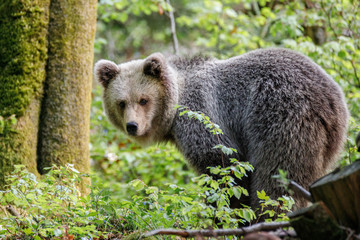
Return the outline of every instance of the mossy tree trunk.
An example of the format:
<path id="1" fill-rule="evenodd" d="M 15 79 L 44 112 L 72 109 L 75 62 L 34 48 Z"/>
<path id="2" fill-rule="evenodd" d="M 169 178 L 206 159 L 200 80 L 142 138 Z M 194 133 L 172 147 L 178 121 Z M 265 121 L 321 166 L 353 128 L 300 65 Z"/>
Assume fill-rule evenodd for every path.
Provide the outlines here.
<path id="1" fill-rule="evenodd" d="M 43 174 L 43 168 L 53 164 L 62 165 L 66 163 L 74 163 L 75 167 L 82 172 L 88 172 L 89 168 L 89 152 L 88 148 L 89 140 L 89 123 L 91 92 L 91 86 L 93 59 L 93 42 L 95 33 L 96 15 L 96 0 L 51 0 L 50 9 L 48 63 L 47 68 L 47 76 L 45 84 L 45 90 L 40 121 L 38 161 L 38 169 Z"/>
<path id="2" fill-rule="evenodd" d="M 37 155 L 36 151 L 38 127 L 41 99 L 43 91 L 43 85 L 46 73 L 45 69 L 47 57 L 47 32 L 50 0 L 25 0 L 21 1 L 3 0 L 0 4 L 0 115 L 6 118 L 14 114 L 18 120 L 14 131 L 2 131 L 0 134 L 0 184 L 4 183 L 4 178 L 7 173 L 12 170 L 13 164 L 23 164 L 31 171 L 36 173 L 36 163 Z"/>
<path id="3" fill-rule="evenodd" d="M 6 118 L 14 114 L 18 121 L 13 131 L 0 131 L 0 186 L 4 181 L 4 177 L 12 168 L 14 164 L 23 164 L 32 172 L 39 174 L 44 173 L 43 168 L 54 164 L 63 165 L 67 163 L 73 163 L 77 169 L 83 172 L 89 172 L 89 152 L 88 147 L 89 135 L 89 120 L 93 58 L 93 42 L 95 34 L 96 20 L 96 0 L 3 0 L 0 4 L 0 115 Z"/>

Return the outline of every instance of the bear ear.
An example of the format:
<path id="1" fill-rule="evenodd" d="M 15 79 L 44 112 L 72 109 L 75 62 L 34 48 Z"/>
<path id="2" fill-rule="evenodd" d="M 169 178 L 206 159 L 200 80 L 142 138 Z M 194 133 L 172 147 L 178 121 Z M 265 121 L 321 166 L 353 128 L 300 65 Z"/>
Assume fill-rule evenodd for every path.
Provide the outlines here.
<path id="1" fill-rule="evenodd" d="M 166 61 L 164 56 L 160 53 L 155 53 L 153 54 L 152 54 L 147 58 L 145 60 L 143 71 L 145 75 L 151 76 L 158 79 L 163 78 L 164 74 L 165 76 L 166 68 Z"/>
<path id="2" fill-rule="evenodd" d="M 106 60 L 99 60 L 95 65 L 94 70 L 95 76 L 98 81 L 106 88 L 110 82 L 110 81 L 116 77 L 119 72 L 119 68 L 118 67 L 114 62 Z"/>

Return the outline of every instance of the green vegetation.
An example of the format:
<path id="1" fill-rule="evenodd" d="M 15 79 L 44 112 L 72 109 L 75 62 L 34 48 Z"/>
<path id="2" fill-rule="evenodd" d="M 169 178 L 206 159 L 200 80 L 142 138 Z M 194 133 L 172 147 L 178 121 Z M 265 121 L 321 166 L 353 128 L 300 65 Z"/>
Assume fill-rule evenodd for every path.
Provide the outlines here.
<path id="1" fill-rule="evenodd" d="M 130 233 L 146 231 L 159 228 L 171 228 L 175 227 L 184 229 L 203 228 L 217 228 L 221 226 L 225 228 L 236 228 L 241 224 L 255 220 L 257 215 L 280 220 L 287 219 L 285 213 L 291 209 L 293 200 L 284 196 L 276 201 L 269 198 L 264 191 L 258 193 L 262 208 L 257 210 L 257 214 L 247 206 L 240 208 L 230 208 L 230 198 L 239 198 L 243 195 L 248 195 L 247 190 L 235 183 L 235 178 L 242 179 L 248 172 L 254 170 L 250 164 L 232 159 L 233 165 L 225 168 L 215 167 L 210 169 L 211 173 L 219 177 L 215 179 L 207 175 L 202 175 L 189 180 L 185 170 L 180 170 L 184 181 L 177 181 L 177 184 L 167 182 L 163 175 L 150 174 L 151 178 L 145 178 L 144 172 L 140 173 L 144 166 L 132 166 L 129 172 L 141 178 L 132 180 L 127 184 L 123 184 L 121 180 L 106 187 L 102 183 L 107 182 L 97 174 L 92 175 L 91 195 L 82 195 L 77 187 L 86 176 L 78 172 L 72 165 L 68 164 L 64 167 L 58 167 L 54 165 L 42 179 L 38 180 L 34 174 L 28 172 L 23 165 L 16 165 L 13 173 L 6 178 L 6 190 L 0 192 L 0 204 L 6 211 L 6 215 L 0 219 L 0 237 L 10 236 L 14 239 L 85 239 L 92 239 L 122 237 Z M 154 148 L 146 154 L 140 153 L 137 157 L 160 162 L 164 159 L 174 160 L 167 150 L 177 155 L 171 146 L 160 151 Z M 221 130 L 203 114 L 185 109 L 181 114 L 201 121 L 214 134 L 221 134 Z M 125 189 L 124 194 L 119 198 L 110 190 L 115 190 L 116 186 Z M 217 145 L 225 155 L 237 150 L 221 145 Z M 167 165 L 161 165 L 159 171 L 166 173 Z M 154 178 L 162 183 L 154 181 L 158 186 L 149 186 Z M 176 173 L 171 166 L 168 172 L 171 176 Z M 268 209 L 267 206 L 272 206 L 276 209 Z M 131 161 L 125 161 L 126 166 Z M 277 214 L 278 209 L 281 213 Z"/>
<path id="2" fill-rule="evenodd" d="M 206 175 L 196 176 L 173 146 L 163 145 L 143 149 L 128 140 L 110 125 L 102 109 L 100 87 L 94 87 L 91 110 L 90 137 L 90 150 L 92 163 L 91 194 L 87 196 L 81 195 L 75 188 L 83 176 L 70 165 L 63 167 L 51 167 L 48 174 L 39 179 L 19 165 L 7 179 L 8 187 L 0 193 L 0 204 L 3 210 L 0 221 L 0 238 L 19 239 L 105 239 L 138 236 L 146 231 L 161 228 L 195 229 L 202 228 L 218 228 L 217 222 L 225 228 L 235 228 L 262 215 L 266 218 L 286 219 L 285 213 L 291 208 L 292 198 L 269 199 L 264 191 L 258 193 L 261 209 L 250 209 L 245 206 L 236 210 L 229 207 L 229 199 L 247 194 L 247 190 L 233 184 L 234 180 L 229 174 L 230 170 L 240 179 L 253 169 L 250 164 L 234 161 L 234 166 L 223 169 L 219 167 L 210 170 L 220 178 L 216 179 Z M 174 11 L 181 54 L 186 55 L 197 53 L 222 58 L 233 56 L 261 47 L 286 47 L 302 52 L 324 68 L 342 87 L 352 116 L 345 150 L 339 163 L 345 165 L 359 158 L 354 142 L 355 134 L 360 131 L 360 14 L 358 1 L 344 0 L 287 1 L 213 0 L 182 0 L 172 1 L 169 7 L 164 0 L 106 0 L 98 2 L 98 25 L 95 46 L 95 58 L 105 58 L 119 62 L 134 58 L 144 57 L 155 51 L 172 53 L 172 41 L 168 11 Z M 215 123 L 200 113 L 183 108 L 182 117 L 193 117 L 199 120 L 215 134 L 220 134 Z M 10 126 L 15 120 L 4 115 L 0 120 L 0 135 L 11 130 Z M 225 155 L 237 150 L 228 146 L 217 146 Z M 267 206 L 272 206 L 283 212 L 278 214 Z M 5 210 L 10 203 L 14 209 Z"/>
<path id="3" fill-rule="evenodd" d="M 360 157 L 354 144 L 355 134 L 360 131 L 360 31 L 360 14 L 358 2 L 349 0 L 281 1 L 244 1 L 235 0 L 217 1 L 212 0 L 172 1 L 172 8 L 166 5 L 166 1 L 144 1 L 143 5 L 135 1 L 104 1 L 99 4 L 98 30 L 95 47 L 96 57 L 122 62 L 134 58 L 144 57 L 155 51 L 172 53 L 172 40 L 167 12 L 173 10 L 175 15 L 181 55 L 208 55 L 219 58 L 231 57 L 261 47 L 286 47 L 304 53 L 325 69 L 344 90 L 351 116 L 349 134 L 345 150 L 339 164 L 346 165 Z M 92 116 L 92 155 L 97 164 L 101 164 L 100 179 L 107 179 L 104 183 L 113 192 L 112 197 L 135 196 L 140 208 L 143 199 L 151 200 L 154 205 L 148 205 L 149 209 L 153 208 L 151 224 L 135 228 L 140 231 L 166 227 L 181 228 L 198 228 L 208 226 L 214 227 L 213 223 L 203 214 L 198 214 L 199 224 L 186 225 L 182 223 L 169 221 L 170 225 L 163 223 L 155 216 L 169 216 L 168 212 L 164 215 L 156 208 L 173 209 L 165 206 L 161 195 L 169 191 L 165 183 L 172 184 L 184 189 L 182 193 L 191 193 L 193 189 L 198 189 L 197 181 L 207 181 L 212 186 L 220 183 L 206 176 L 192 178 L 194 172 L 189 171 L 181 158 L 172 146 L 158 146 L 143 150 L 129 142 L 111 127 L 101 112 L 99 90 L 95 89 L 92 115 L 95 111 L 99 114 L 96 119 Z M 202 190 L 208 201 L 217 200 L 217 217 L 221 216 L 225 227 L 231 228 L 236 226 L 236 222 L 253 218 L 253 210 L 242 208 L 243 213 L 236 221 L 231 209 L 223 216 L 221 201 L 231 187 L 206 189 L 203 185 Z M 267 212 L 265 205 L 280 206 L 285 210 L 291 203 L 290 199 L 279 199 L 280 203 L 267 199 L 264 192 L 258 192 L 259 199 L 266 200 L 256 214 L 272 216 L 273 212 Z M 127 183 L 135 178 L 130 184 L 143 189 L 142 192 L 133 192 Z M 193 211 L 195 206 L 187 208 L 187 212 Z M 224 153 L 231 146 L 225 146 Z M 149 196 L 140 194 L 147 191 Z M 97 150 L 101 143 L 101 153 Z M 225 174 L 227 170 L 223 169 L 221 173 Z M 199 194 L 201 189 L 194 191 Z M 279 220 L 284 216 L 278 216 Z"/>
<path id="4" fill-rule="evenodd" d="M 208 55 L 222 59 L 238 55 L 257 48 L 274 47 L 284 47 L 296 50 L 308 56 L 325 69 L 344 90 L 351 116 L 347 149 L 343 157 L 343 165 L 360 157 L 353 145 L 356 133 L 360 131 L 360 19 L 359 2 L 354 0 L 273 1 L 269 0 L 254 1 L 246 0 L 189 0 L 171 1 L 172 6 L 168 6 L 164 0 L 130 1 L 108 0 L 100 2 L 98 9 L 98 22 L 97 37 L 95 41 L 95 57 L 108 59 L 121 62 L 134 58 L 145 57 L 155 51 L 160 51 L 168 54 L 172 53 L 172 38 L 170 28 L 170 21 L 167 12 L 173 10 L 175 15 L 181 56 Z"/>
<path id="5" fill-rule="evenodd" d="M 1 83 L 0 88 L 0 115 L 7 117 L 13 114 L 17 116 L 23 116 L 28 105 L 32 102 L 34 98 L 39 98 L 42 93 L 43 83 L 45 79 L 45 66 L 47 57 L 46 38 L 48 19 L 46 9 L 50 1 L 33 1 L 29 0 L 25 1 L 7 1 L 0 4 L 0 36 L 0 69 L 1 73 L 0 78 Z M 28 39 L 28 41 L 23 41 L 23 39 Z"/>

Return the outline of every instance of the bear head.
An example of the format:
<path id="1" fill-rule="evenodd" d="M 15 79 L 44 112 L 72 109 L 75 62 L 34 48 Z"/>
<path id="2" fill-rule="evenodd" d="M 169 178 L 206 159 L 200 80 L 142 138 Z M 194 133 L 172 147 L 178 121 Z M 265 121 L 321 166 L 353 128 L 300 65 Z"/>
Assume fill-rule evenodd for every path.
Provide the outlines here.
<path id="1" fill-rule="evenodd" d="M 103 105 L 106 113 L 111 122 L 119 129 L 141 145 L 149 145 L 158 142 L 166 141 L 176 112 L 174 108 L 178 101 L 178 81 L 176 72 L 167 62 L 164 56 L 159 53 L 155 53 L 143 60 L 136 60 L 118 65 L 108 60 L 100 60 L 95 65 L 95 78 L 100 82 L 104 89 L 103 96 Z"/>

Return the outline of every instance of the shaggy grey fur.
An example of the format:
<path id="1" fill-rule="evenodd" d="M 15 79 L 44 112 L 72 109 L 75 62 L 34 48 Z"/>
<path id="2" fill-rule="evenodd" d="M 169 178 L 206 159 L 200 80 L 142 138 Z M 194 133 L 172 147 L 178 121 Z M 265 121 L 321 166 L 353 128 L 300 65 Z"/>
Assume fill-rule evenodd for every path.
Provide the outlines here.
<path id="1" fill-rule="evenodd" d="M 152 142 L 172 141 L 193 167 L 200 173 L 208 173 L 208 166 L 223 165 L 220 150 L 212 148 L 219 143 L 238 149 L 238 153 L 231 156 L 241 161 L 249 161 L 256 169 L 242 184 L 250 191 L 250 199 L 241 199 L 245 203 L 257 207 L 258 203 L 256 191 L 264 189 L 268 195 L 275 199 L 285 193 L 270 176 L 277 174 L 279 168 L 288 171 L 288 177 L 306 188 L 315 180 L 325 174 L 327 169 L 333 165 L 342 149 L 346 134 L 348 117 L 348 112 L 341 89 L 321 68 L 308 58 L 293 51 L 282 49 L 266 49 L 253 51 L 243 55 L 225 60 L 210 59 L 187 61 L 176 57 L 166 58 L 158 53 L 150 56 L 146 59 L 118 65 L 120 74 L 104 86 L 104 105 L 110 119 L 116 125 L 121 125 L 115 116 L 122 113 L 116 111 L 111 103 L 117 100 L 121 94 L 113 90 L 128 81 L 139 82 L 156 80 L 161 87 L 161 98 L 156 116 L 149 120 L 154 128 Z M 224 134 L 219 136 L 221 142 L 197 121 L 170 111 L 176 103 L 204 113 L 223 130 Z M 307 202 L 299 196 L 295 196 L 296 206 L 303 207 Z M 103 67 L 103 62 L 95 67 L 97 78 L 103 82 L 99 68 Z M 130 69 L 136 69 L 136 75 L 120 75 Z M 225 165 L 229 165 L 229 159 L 224 156 Z M 166 119 L 165 127 L 161 119 Z M 155 129 L 160 122 L 161 128 Z M 107 72 L 106 78 L 112 75 Z"/>

